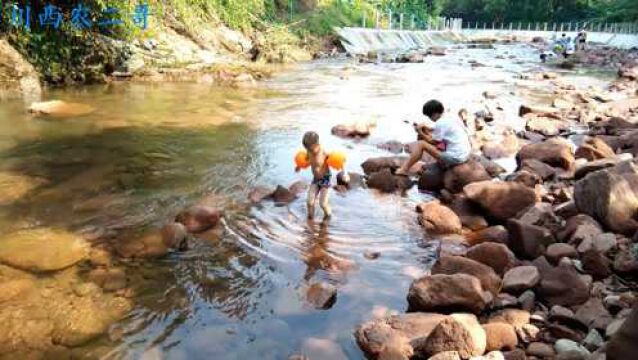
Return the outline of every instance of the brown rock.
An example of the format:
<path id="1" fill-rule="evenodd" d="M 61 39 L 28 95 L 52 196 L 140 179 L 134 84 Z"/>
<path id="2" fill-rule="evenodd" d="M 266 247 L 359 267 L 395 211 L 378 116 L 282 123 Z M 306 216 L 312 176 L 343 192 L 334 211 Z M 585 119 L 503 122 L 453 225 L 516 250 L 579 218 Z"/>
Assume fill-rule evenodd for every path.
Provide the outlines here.
<path id="1" fill-rule="evenodd" d="M 518 220 L 510 219 L 507 223 L 507 228 L 510 235 L 509 244 L 510 249 L 519 257 L 527 259 L 533 259 L 544 254 L 547 246 L 555 242 L 551 231 L 543 227 L 525 224 Z"/>
<path id="2" fill-rule="evenodd" d="M 584 177 L 589 173 L 604 169 L 615 166 L 619 162 L 615 159 L 611 159 L 605 158 L 607 159 L 594 160 L 577 166 L 574 175 L 574 179 L 578 180 Z"/>
<path id="3" fill-rule="evenodd" d="M 365 174 L 368 175 L 378 172 L 384 169 L 389 169 L 392 173 L 402 165 L 407 159 L 406 157 L 398 156 L 393 156 L 391 157 L 380 157 L 367 159 L 364 163 L 361 164 Z"/>
<path id="4" fill-rule="evenodd" d="M 452 234 L 461 232 L 462 226 L 460 219 L 451 209 L 443 205 L 441 205 L 439 201 L 431 201 L 417 206 L 417 210 L 420 214 L 419 221 L 428 233 L 437 234 Z"/>
<path id="5" fill-rule="evenodd" d="M 556 169 L 549 165 L 537 159 L 530 158 L 528 159 L 524 159 L 521 163 L 520 170 L 525 170 L 536 174 L 543 180 L 549 180 L 553 178 L 556 174 Z"/>
<path id="6" fill-rule="evenodd" d="M 88 279 L 102 288 L 106 291 L 116 291 L 125 288 L 127 285 L 127 280 L 126 275 L 123 269 L 115 268 L 98 268 L 90 271 L 88 275 Z"/>
<path id="7" fill-rule="evenodd" d="M 387 353 L 391 350 L 399 353 L 407 358 L 413 355 L 413 343 L 424 340 L 440 322 L 447 318 L 447 316 L 433 313 L 410 313 L 392 316 L 386 319 L 379 319 L 367 322 L 357 327 L 355 334 L 355 338 L 359 346 L 370 359 L 378 359 L 382 353 Z"/>
<path id="8" fill-rule="evenodd" d="M 163 226 L 160 232 L 164 243 L 167 247 L 177 249 L 184 249 L 186 246 L 186 242 L 188 234 L 186 228 L 183 224 L 179 223 L 170 223 Z"/>
<path id="9" fill-rule="evenodd" d="M 464 189 L 464 193 L 469 199 L 478 204 L 491 216 L 500 220 L 505 220 L 514 217 L 522 210 L 530 206 L 536 202 L 536 195 L 534 190 L 518 183 L 504 182 L 485 181 L 469 184 Z"/>
<path id="10" fill-rule="evenodd" d="M 528 345 L 526 352 L 527 355 L 534 356 L 540 358 L 552 358 L 555 356 L 555 352 L 552 346 L 548 344 L 539 342 L 533 342 Z"/>
<path id="11" fill-rule="evenodd" d="M 514 350 L 518 344 L 518 338 L 513 326 L 511 324 L 495 322 L 482 325 L 486 335 L 486 351 L 505 350 Z"/>
<path id="12" fill-rule="evenodd" d="M 618 360 L 633 359 L 638 352 L 638 304 L 636 304 L 627 319 L 611 338 L 607 347 L 607 360 Z M 609 337 L 609 332 L 606 333 Z"/>
<path id="13" fill-rule="evenodd" d="M 506 272 L 503 281 L 503 290 L 512 293 L 521 293 L 526 290 L 533 288 L 540 282 L 540 274 L 538 270 L 535 266 L 518 266 L 520 267 L 515 267 Z"/>
<path id="14" fill-rule="evenodd" d="M 491 267 L 497 274 L 502 275 L 509 269 L 515 266 L 516 262 L 516 258 L 506 245 L 498 243 L 486 242 L 474 246 L 468 249 L 466 256 L 471 259 Z"/>
<path id="15" fill-rule="evenodd" d="M 526 130 L 536 132 L 548 137 L 552 136 L 556 136 L 565 131 L 569 129 L 569 123 L 564 121 L 546 117 L 540 117 L 532 116 L 527 119 L 526 126 Z"/>
<path id="16" fill-rule="evenodd" d="M 500 277 L 496 274 L 492 268 L 479 262 L 475 261 L 471 259 L 459 256 L 445 256 L 438 259 L 431 269 L 431 273 L 434 275 L 441 274 L 451 275 L 456 274 L 466 274 L 474 276 L 480 280 L 483 289 L 489 291 L 495 296 L 499 293 L 501 286 L 501 282 Z"/>
<path id="17" fill-rule="evenodd" d="M 520 349 L 516 349 L 516 350 L 505 352 L 503 354 L 505 360 L 526 360 L 527 358 L 524 350 Z"/>
<path id="18" fill-rule="evenodd" d="M 444 184 L 443 179 L 444 173 L 440 166 L 436 163 L 425 165 L 424 170 L 419 178 L 417 185 L 420 190 L 424 191 L 437 192 L 444 188 Z"/>
<path id="19" fill-rule="evenodd" d="M 490 317 L 488 321 L 489 323 L 498 322 L 503 322 L 511 325 L 515 328 L 520 328 L 530 323 L 530 313 L 525 310 L 516 309 L 510 308 L 512 309 L 505 309 L 499 312 L 494 314 Z"/>
<path id="20" fill-rule="evenodd" d="M 535 144 L 530 144 L 523 146 L 517 155 L 517 157 L 521 162 L 527 159 L 535 159 L 554 167 L 558 167 L 567 170 L 573 170 L 575 160 L 570 148 L 566 143 L 549 140 L 544 142 Z"/>
<path id="21" fill-rule="evenodd" d="M 440 274 L 436 275 L 428 275 L 414 281 L 411 286 L 407 298 L 410 311 L 447 311 L 464 310 L 477 313 L 481 311 L 491 302 L 493 297 L 489 291 L 485 291 L 482 287 L 479 279 L 473 276 L 465 274 L 459 274 L 449 275 Z"/>
<path id="22" fill-rule="evenodd" d="M 484 229 L 489 226 L 486 219 L 480 214 L 480 208 L 463 196 L 455 196 L 453 200 L 448 205 L 458 216 L 463 226 L 474 231 Z"/>
<path id="23" fill-rule="evenodd" d="M 221 219 L 222 215 L 221 211 L 210 207 L 197 205 L 189 208 L 180 213 L 176 218 L 176 222 L 183 224 L 189 233 L 200 233 L 216 226 Z"/>
<path id="24" fill-rule="evenodd" d="M 549 306 L 558 305 L 567 306 L 578 305 L 587 301 L 589 297 L 589 287 L 583 280 L 573 266 L 562 263 L 558 266 L 544 271 L 540 269 L 542 276 L 539 293 L 542 298 L 546 301 Z"/>
<path id="25" fill-rule="evenodd" d="M 615 154 L 611 147 L 602 140 L 597 138 L 589 138 L 576 150 L 575 157 L 578 158 L 583 158 L 589 161 L 592 161 L 602 159 L 610 159 L 615 158 Z"/>
<path id="26" fill-rule="evenodd" d="M 373 173 L 369 175 L 367 183 L 368 187 L 379 190 L 386 193 L 391 193 L 396 191 L 400 191 L 408 189 L 412 186 L 412 182 L 408 177 L 404 176 L 397 176 L 392 174 L 390 170 L 386 168 L 380 171 Z"/>
<path id="27" fill-rule="evenodd" d="M 481 164 L 481 163 L 475 160 L 471 160 L 467 162 L 453 167 L 444 172 L 444 187 L 449 191 L 453 193 L 461 192 L 466 185 L 471 183 L 483 181 L 492 179 L 491 177 Z"/>
<path id="28" fill-rule="evenodd" d="M 312 284 L 307 290 L 306 295 L 307 302 L 317 309 L 328 309 L 332 307 L 336 301 L 337 297 L 337 291 L 336 287 L 330 284 L 322 282 Z"/>
<path id="29" fill-rule="evenodd" d="M 480 356 L 485 352 L 486 346 L 486 336 L 485 332 L 474 315 L 466 314 L 454 314 L 449 317 L 438 324 L 430 334 L 422 346 L 419 346 L 415 349 L 418 354 L 429 356 L 446 351 L 457 351 L 462 359 L 466 359 L 475 356 Z"/>
<path id="30" fill-rule="evenodd" d="M 575 247 L 569 244 L 563 243 L 553 243 L 555 244 L 550 244 L 547 248 L 545 255 L 547 259 L 555 264 L 557 264 L 561 258 L 565 257 L 572 258 L 578 258 L 578 253 Z"/>
<path id="31" fill-rule="evenodd" d="M 575 318 L 583 324 L 589 329 L 595 329 L 604 331 L 610 323 L 614 320 L 613 318 L 604 306 L 601 300 L 597 298 L 591 298 L 586 303 L 579 307 L 575 314 Z"/>
<path id="32" fill-rule="evenodd" d="M 557 232 L 563 228 L 562 220 L 556 216 L 551 205 L 547 203 L 537 203 L 521 212 L 518 216 L 519 221 L 525 224 L 538 226 L 547 228 L 553 232 Z"/>
<path id="33" fill-rule="evenodd" d="M 272 195 L 273 191 L 273 189 L 261 186 L 259 186 L 251 190 L 251 191 L 248 196 L 249 201 L 253 204 L 257 204 L 268 198 Z"/>
<path id="34" fill-rule="evenodd" d="M 604 254 L 600 252 L 595 249 L 591 249 L 582 254 L 581 259 L 583 267 L 586 273 L 591 275 L 596 280 L 600 280 L 606 278 L 612 274 L 611 269 L 611 264 L 609 260 Z"/>
<path id="35" fill-rule="evenodd" d="M 507 244 L 509 240 L 509 234 L 506 228 L 502 226 L 498 225 L 496 226 L 490 227 L 470 233 L 465 236 L 466 240 L 470 245 L 474 245 L 483 243 L 487 242 L 491 242 Z"/>

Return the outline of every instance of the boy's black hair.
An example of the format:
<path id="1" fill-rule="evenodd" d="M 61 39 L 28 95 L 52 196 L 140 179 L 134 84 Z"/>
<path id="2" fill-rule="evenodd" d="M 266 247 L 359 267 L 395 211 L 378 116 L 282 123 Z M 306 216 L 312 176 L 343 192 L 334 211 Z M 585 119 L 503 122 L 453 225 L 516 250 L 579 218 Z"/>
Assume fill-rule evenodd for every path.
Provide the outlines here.
<path id="1" fill-rule="evenodd" d="M 312 131 L 309 131 L 304 134 L 302 142 L 303 146 L 307 149 L 308 149 L 312 146 L 319 143 L 319 138 L 318 134 Z"/>
<path id="2" fill-rule="evenodd" d="M 434 114 L 443 114 L 444 112 L 444 107 L 442 103 L 437 100 L 430 100 L 424 104 L 423 109 L 423 114 L 431 118 Z"/>

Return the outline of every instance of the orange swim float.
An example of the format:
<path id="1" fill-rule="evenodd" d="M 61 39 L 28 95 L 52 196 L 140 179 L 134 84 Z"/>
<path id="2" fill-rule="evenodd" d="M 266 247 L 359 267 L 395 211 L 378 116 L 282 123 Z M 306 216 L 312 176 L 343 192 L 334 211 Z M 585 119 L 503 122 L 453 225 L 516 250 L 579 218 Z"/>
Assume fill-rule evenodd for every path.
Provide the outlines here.
<path id="1" fill-rule="evenodd" d="M 329 153 L 327 161 L 328 165 L 332 168 L 336 170 L 343 170 L 346 160 L 346 155 L 342 152 L 338 151 L 334 151 L 334 152 Z"/>
<path id="2" fill-rule="evenodd" d="M 296 166 L 300 168 L 304 169 L 310 166 L 309 162 L 308 161 L 307 151 L 305 150 L 299 150 L 296 155 L 294 159 Z"/>

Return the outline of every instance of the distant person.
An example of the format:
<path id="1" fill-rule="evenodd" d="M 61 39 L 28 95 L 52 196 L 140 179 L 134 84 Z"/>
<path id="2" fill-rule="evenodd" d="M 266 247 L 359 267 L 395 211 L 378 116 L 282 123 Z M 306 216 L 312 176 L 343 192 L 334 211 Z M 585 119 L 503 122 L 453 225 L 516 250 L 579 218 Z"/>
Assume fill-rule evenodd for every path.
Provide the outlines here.
<path id="1" fill-rule="evenodd" d="M 331 172 L 328 163 L 328 155 L 319 143 L 319 137 L 317 133 L 313 132 L 308 132 L 303 135 L 302 143 L 307 152 L 308 160 L 313 176 L 313 179 L 308 191 L 307 200 L 307 216 L 309 220 L 314 219 L 315 211 L 315 205 L 318 197 L 321 208 L 324 213 L 324 220 L 330 219 L 332 212 L 329 203 L 329 194 L 331 186 Z M 296 167 L 295 171 L 298 172 L 300 168 Z"/>
<path id="2" fill-rule="evenodd" d="M 575 39 L 575 43 L 576 51 L 585 51 L 586 49 L 587 35 L 586 29 L 582 29 L 578 34 Z"/>
<path id="3" fill-rule="evenodd" d="M 423 113 L 435 123 L 433 130 L 415 125 L 415 129 L 418 135 L 419 140 L 416 148 L 412 153 L 410 157 L 395 173 L 398 175 L 407 175 L 409 170 L 415 163 L 421 159 L 424 153 L 427 153 L 434 157 L 439 165 L 444 169 L 456 166 L 467 162 L 471 154 L 471 143 L 461 117 L 443 116 L 444 112 L 444 107 L 442 103 L 436 100 L 430 100 L 423 105 Z"/>

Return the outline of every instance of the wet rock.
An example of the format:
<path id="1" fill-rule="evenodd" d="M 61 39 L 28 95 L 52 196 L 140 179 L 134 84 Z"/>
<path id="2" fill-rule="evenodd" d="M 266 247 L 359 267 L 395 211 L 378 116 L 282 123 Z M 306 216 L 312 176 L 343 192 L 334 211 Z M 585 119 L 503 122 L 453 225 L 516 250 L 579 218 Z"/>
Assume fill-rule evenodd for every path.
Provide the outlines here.
<path id="1" fill-rule="evenodd" d="M 294 201 L 298 197 L 294 193 L 284 186 L 278 185 L 274 192 L 272 193 L 271 197 L 275 204 L 282 205 L 288 204 Z"/>
<path id="2" fill-rule="evenodd" d="M 164 256 L 169 253 L 169 248 L 166 244 L 161 233 L 157 232 L 150 232 L 138 237 L 128 239 L 120 240 L 115 244 L 115 249 L 120 256 L 126 258 L 156 258 Z"/>
<path id="3" fill-rule="evenodd" d="M 549 306 L 557 305 L 568 306 L 578 305 L 587 301 L 589 297 L 589 288 L 586 282 L 580 276 L 573 266 L 561 263 L 557 267 L 544 270 L 539 269 L 542 275 L 539 292 L 540 296 L 544 299 Z"/>
<path id="4" fill-rule="evenodd" d="M 568 339 L 560 339 L 556 341 L 554 346 L 556 353 L 560 355 L 561 354 L 573 351 L 580 353 L 586 358 L 590 356 L 590 352 L 585 348 L 576 342 Z"/>
<path id="5" fill-rule="evenodd" d="M 565 257 L 572 258 L 578 258 L 578 253 L 575 247 L 569 244 L 563 243 L 553 243 L 555 244 L 550 244 L 547 248 L 545 255 L 547 259 L 555 264 L 557 264 L 561 258 Z"/>
<path id="6" fill-rule="evenodd" d="M 554 348 L 550 345 L 545 343 L 537 342 L 533 342 L 528 345 L 526 352 L 526 354 L 530 356 L 534 356 L 540 358 L 554 358 L 555 354 Z"/>
<path id="7" fill-rule="evenodd" d="M 544 254 L 548 246 L 556 241 L 555 240 L 551 232 L 547 228 L 523 223 L 519 220 L 511 219 L 507 223 L 507 228 L 510 236 L 508 244 L 510 248 L 518 257 L 528 259 L 533 259 Z"/>
<path id="8" fill-rule="evenodd" d="M 480 280 L 473 276 L 465 274 L 459 274 L 449 275 L 440 274 L 436 275 L 428 275 L 414 281 L 411 286 L 407 298 L 410 311 L 447 311 L 464 310 L 478 313 L 484 309 L 492 300 L 492 296 L 490 292 L 483 289 Z"/>
<path id="9" fill-rule="evenodd" d="M 461 358 L 466 359 L 475 356 L 480 356 L 485 352 L 486 346 L 486 336 L 485 332 L 474 315 L 466 314 L 454 314 L 449 317 L 438 324 L 430 334 L 422 345 L 417 346 L 416 353 L 431 356 L 438 353 L 446 351 L 454 351 L 458 352 Z"/>
<path id="10" fill-rule="evenodd" d="M 370 174 L 367 181 L 367 186 L 370 188 L 376 189 L 386 193 L 392 193 L 396 191 L 403 191 L 409 189 L 413 184 L 409 178 L 405 176 L 401 176 L 393 175 L 390 170 L 386 168 L 380 171 Z"/>
<path id="11" fill-rule="evenodd" d="M 515 267 L 506 272 L 503 279 L 503 291 L 518 294 L 523 292 L 526 290 L 534 288 L 540 281 L 540 274 L 538 270 L 535 266 L 518 266 L 520 267 Z"/>
<path id="12" fill-rule="evenodd" d="M 536 174 L 544 181 L 547 180 L 551 180 L 556 174 L 556 170 L 551 166 L 539 160 L 535 159 L 526 159 L 521 162 L 520 169 Z"/>
<path id="13" fill-rule="evenodd" d="M 76 103 L 70 103 L 59 100 L 50 100 L 52 101 L 39 102 L 35 102 L 31 104 L 28 111 L 36 115 L 55 117 L 77 117 L 87 115 L 95 111 L 93 107 L 89 105 Z"/>
<path id="14" fill-rule="evenodd" d="M 163 226 L 160 232 L 161 232 L 162 239 L 165 245 L 169 248 L 177 249 L 182 250 L 187 248 L 187 242 L 186 244 L 188 234 L 186 228 L 183 224 L 179 223 L 171 223 Z"/>
<path id="15" fill-rule="evenodd" d="M 100 287 L 106 291 L 116 291 L 125 288 L 127 284 L 127 280 L 126 275 L 123 269 L 115 268 L 98 268 L 90 271 L 88 275 L 88 280 L 96 284 Z"/>
<path id="16" fill-rule="evenodd" d="M 462 226 L 459 217 L 449 208 L 443 205 L 441 205 L 439 201 L 431 201 L 417 206 L 417 212 L 420 213 L 419 220 L 420 223 L 428 233 L 437 234 L 449 234 L 460 233 Z"/>
<path id="17" fill-rule="evenodd" d="M 524 145 L 517 155 L 518 160 L 521 162 L 527 159 L 535 159 L 554 167 L 558 167 L 567 170 L 573 170 L 575 159 L 568 144 L 562 142 L 551 140 L 540 143 Z"/>
<path id="18" fill-rule="evenodd" d="M 335 304 L 337 297 L 337 291 L 336 287 L 330 284 L 323 282 L 319 282 L 311 285 L 307 290 L 306 295 L 306 301 L 316 309 L 329 309 Z"/>
<path id="19" fill-rule="evenodd" d="M 539 133 L 547 137 L 556 136 L 568 130 L 569 130 L 569 125 L 567 122 L 551 118 L 541 117 L 530 117 L 526 123 L 526 130 Z"/>
<path id="20" fill-rule="evenodd" d="M 596 138 L 588 138 L 576 151 L 575 155 L 576 159 L 583 158 L 589 161 L 593 161 L 603 159 L 612 159 L 616 157 L 615 153 L 610 146 L 606 144 L 603 140 Z"/>
<path id="21" fill-rule="evenodd" d="M 0 282 L 0 304 L 1 304 L 30 292 L 30 291 L 34 289 L 35 285 L 34 281 L 27 279 L 12 279 L 4 282 Z"/>
<path id="22" fill-rule="evenodd" d="M 589 174 L 584 178 L 577 181 L 574 190 L 574 199 L 579 210 L 593 217 L 614 231 L 627 234 L 633 234 L 638 228 L 638 222 L 635 218 L 638 208 L 638 195 L 634 190 L 638 181 L 638 172 L 627 170 L 626 172 L 622 170 L 623 162 L 615 167 L 598 171 Z M 630 167 L 629 163 L 624 165 Z"/>
<path id="23" fill-rule="evenodd" d="M 518 344 L 518 338 L 513 326 L 506 323 L 494 322 L 482 325 L 483 328 L 486 334 L 486 351 L 503 350 L 514 350 Z"/>
<path id="24" fill-rule="evenodd" d="M 480 163 L 474 160 L 471 160 L 463 164 L 455 166 L 445 171 L 444 178 L 444 187 L 449 191 L 453 193 L 461 192 L 466 185 L 471 183 L 483 181 L 492 179 L 491 177 Z"/>
<path id="25" fill-rule="evenodd" d="M 611 269 L 611 264 L 609 260 L 604 254 L 594 249 L 590 249 L 582 254 L 581 259 L 584 271 L 588 274 L 592 275 L 595 280 L 600 280 L 606 278 L 612 274 Z"/>
<path id="26" fill-rule="evenodd" d="M 529 172 L 525 170 L 522 170 L 509 175 L 506 179 L 506 181 L 511 182 L 519 183 L 523 185 L 531 188 L 535 188 L 535 186 L 542 183 L 542 180 L 537 174 Z"/>
<path id="27" fill-rule="evenodd" d="M 6 99 L 23 98 L 27 100 L 39 100 L 42 94 L 42 90 L 38 73 L 32 65 L 17 51 L 8 43 L 5 38 L 0 41 L 0 79 L 2 79 L 0 86 L 0 99 Z"/>
<path id="28" fill-rule="evenodd" d="M 483 229 L 470 233 L 465 236 L 467 242 L 471 245 L 475 245 L 487 242 L 492 242 L 505 244 L 509 244 L 509 234 L 507 229 L 501 225 L 497 225 Z"/>
<path id="29" fill-rule="evenodd" d="M 367 159 L 361 166 L 363 169 L 365 174 L 368 175 L 378 172 L 384 169 L 389 169 L 393 174 L 407 159 L 406 157 L 396 156 L 392 157 L 380 157 Z"/>
<path id="30" fill-rule="evenodd" d="M 0 263 L 24 270 L 35 272 L 46 272 L 60 270 L 71 266 L 87 258 L 89 251 L 89 245 L 83 238 L 61 229 L 45 228 L 22 230 L 4 235 L 0 237 Z"/>
<path id="31" fill-rule="evenodd" d="M 369 123 L 363 122 L 357 122 L 352 124 L 342 124 L 334 126 L 331 130 L 331 133 L 336 136 L 346 138 L 364 138 L 369 136 L 371 132 L 371 127 Z"/>
<path id="32" fill-rule="evenodd" d="M 347 173 L 342 171 L 338 173 L 336 177 L 337 185 L 344 186 L 348 189 L 352 189 L 359 188 L 364 186 L 364 179 L 363 175 L 356 173 L 351 172 Z"/>
<path id="33" fill-rule="evenodd" d="M 491 292 L 494 296 L 499 293 L 501 286 L 501 278 L 495 273 L 493 269 L 488 266 L 468 258 L 457 256 L 445 256 L 438 259 L 431 269 L 431 273 L 434 275 L 443 274 L 447 275 L 460 274 L 466 274 L 471 275 L 479 279 L 482 288 L 487 291 Z"/>
<path id="34" fill-rule="evenodd" d="M 418 182 L 418 186 L 419 190 L 425 191 L 436 192 L 440 191 L 444 186 L 444 172 L 438 164 L 435 163 L 424 166 L 424 170 L 419 178 Z"/>
<path id="35" fill-rule="evenodd" d="M 183 224 L 189 233 L 200 233 L 215 227 L 220 221 L 222 216 L 222 212 L 212 207 L 196 205 L 189 208 L 177 215 L 176 222 Z"/>
<path id="36" fill-rule="evenodd" d="M 447 316 L 433 313 L 409 313 L 407 314 L 395 315 L 385 319 L 379 319 L 367 322 L 359 326 L 355 331 L 355 338 L 359 346 L 369 359 L 382 359 L 384 354 L 391 352 L 397 353 L 406 358 L 410 357 L 414 354 L 413 344 L 424 340 L 440 322 L 447 318 Z"/>
<path id="37" fill-rule="evenodd" d="M 253 204 L 257 204 L 268 198 L 272 195 L 273 191 L 272 189 L 266 187 L 260 186 L 259 186 L 251 190 L 251 191 L 248 196 L 249 201 Z"/>
<path id="38" fill-rule="evenodd" d="M 467 251 L 466 256 L 468 258 L 486 265 L 492 268 L 497 274 L 502 275 L 516 264 L 516 258 L 506 245 L 500 243 L 486 242 L 473 246 Z"/>
<path id="39" fill-rule="evenodd" d="M 514 217 L 522 210 L 529 207 L 536 202 L 536 195 L 534 190 L 517 183 L 493 181 L 483 181 L 466 185 L 463 191 L 465 195 L 469 199 L 478 204 L 491 216 L 500 220 L 505 220 Z"/>

